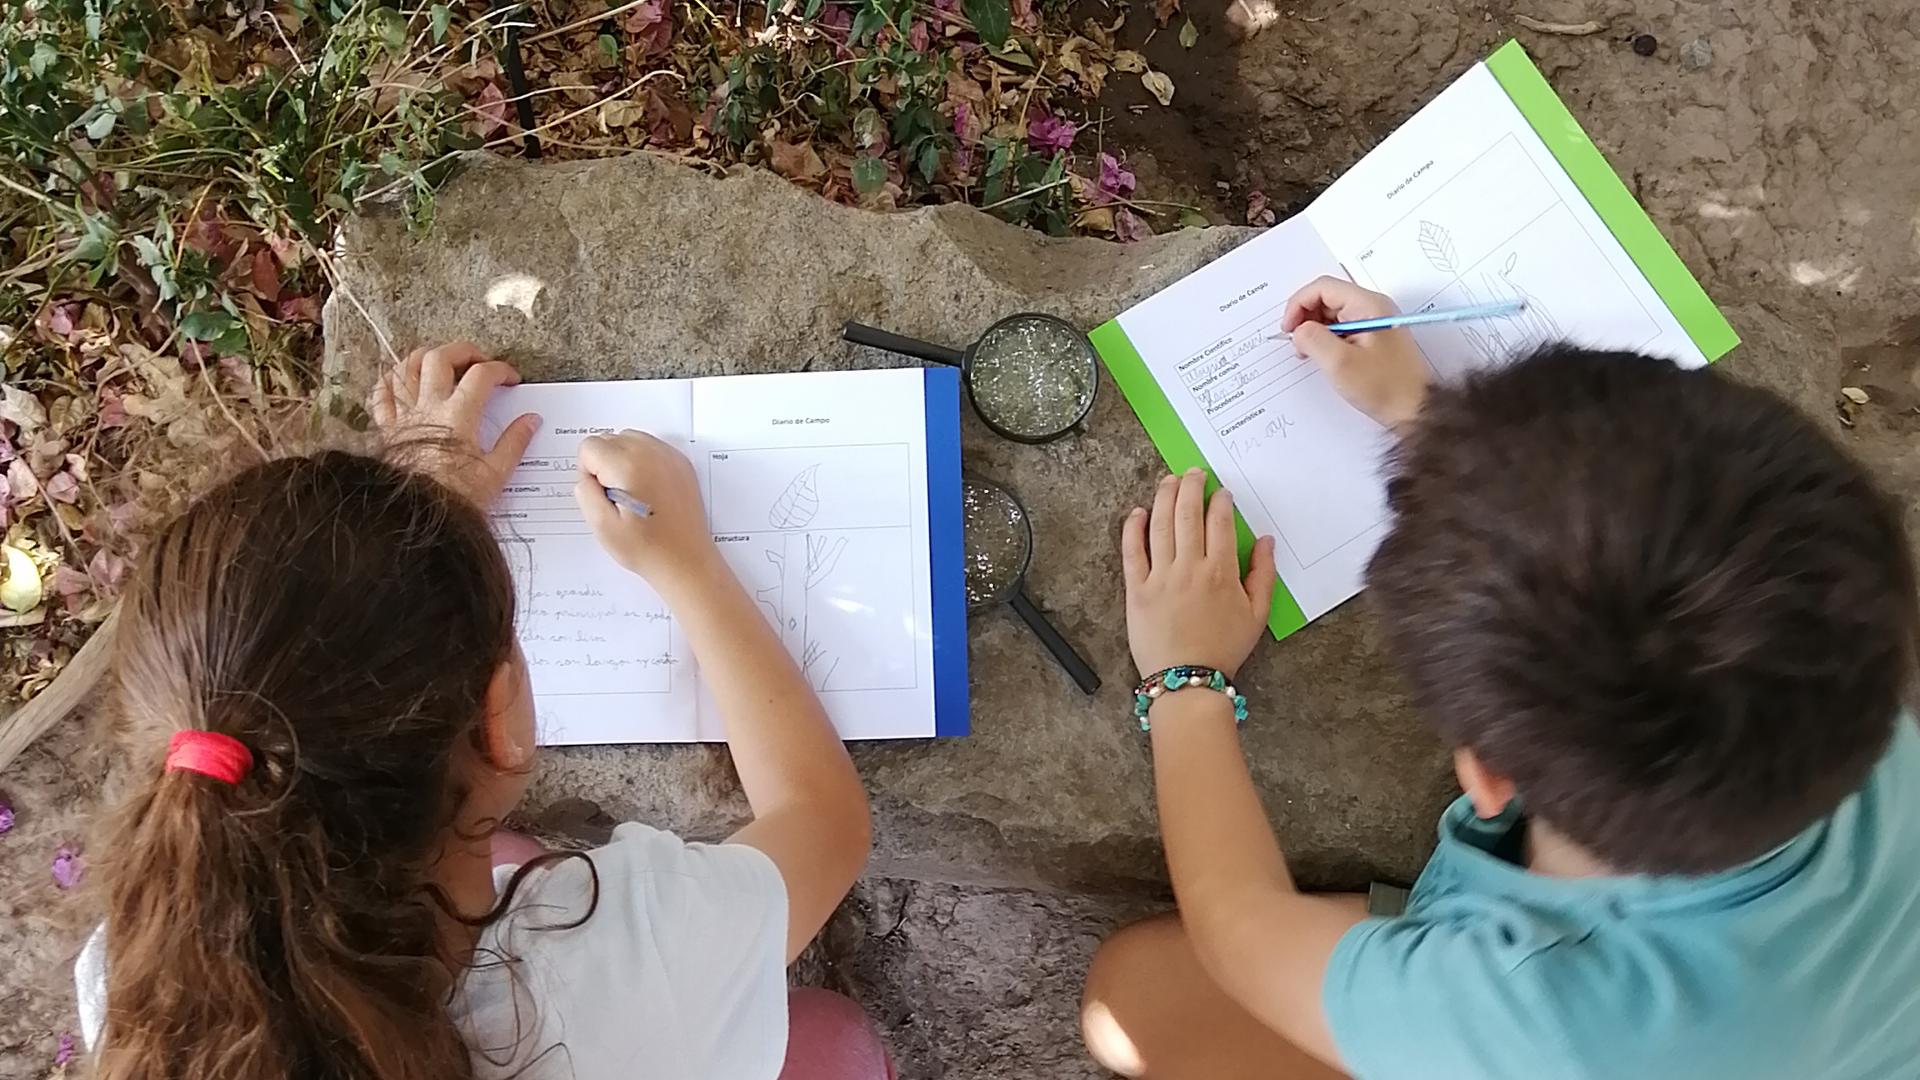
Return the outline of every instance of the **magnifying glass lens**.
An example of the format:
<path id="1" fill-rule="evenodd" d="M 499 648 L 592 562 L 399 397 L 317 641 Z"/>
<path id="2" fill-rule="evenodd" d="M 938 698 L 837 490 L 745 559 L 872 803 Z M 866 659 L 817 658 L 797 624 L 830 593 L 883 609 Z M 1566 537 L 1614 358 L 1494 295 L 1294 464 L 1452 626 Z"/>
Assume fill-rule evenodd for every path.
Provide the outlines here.
<path id="1" fill-rule="evenodd" d="M 969 606 L 1003 599 L 1016 587 L 1030 560 L 1032 535 L 1024 509 L 1004 490 L 968 479 L 964 484 L 963 501 L 965 544 L 965 590 Z"/>
<path id="2" fill-rule="evenodd" d="M 1017 437 L 1038 439 L 1064 432 L 1083 417 L 1096 389 L 1094 368 L 1087 339 L 1070 325 L 1056 319 L 1036 316 L 1008 318 L 990 329 L 974 347 L 967 375 L 975 406 L 988 422 Z"/>

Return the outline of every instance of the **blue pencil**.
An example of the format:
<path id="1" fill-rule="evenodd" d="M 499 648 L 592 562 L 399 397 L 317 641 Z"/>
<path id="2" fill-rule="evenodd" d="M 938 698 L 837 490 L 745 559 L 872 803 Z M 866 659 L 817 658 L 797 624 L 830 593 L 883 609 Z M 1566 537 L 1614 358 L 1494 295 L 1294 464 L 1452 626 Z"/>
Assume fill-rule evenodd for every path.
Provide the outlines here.
<path id="1" fill-rule="evenodd" d="M 1329 325 L 1328 329 L 1333 333 L 1344 336 L 1356 333 L 1410 326 L 1488 318 L 1514 314 L 1524 310 L 1526 306 L 1525 301 L 1508 301 L 1504 302 L 1348 321 Z"/>
<path id="2" fill-rule="evenodd" d="M 605 494 L 609 501 L 615 505 L 628 511 L 636 516 L 644 518 L 651 516 L 651 509 L 647 504 L 637 499 L 620 489 L 611 487 L 604 487 Z"/>

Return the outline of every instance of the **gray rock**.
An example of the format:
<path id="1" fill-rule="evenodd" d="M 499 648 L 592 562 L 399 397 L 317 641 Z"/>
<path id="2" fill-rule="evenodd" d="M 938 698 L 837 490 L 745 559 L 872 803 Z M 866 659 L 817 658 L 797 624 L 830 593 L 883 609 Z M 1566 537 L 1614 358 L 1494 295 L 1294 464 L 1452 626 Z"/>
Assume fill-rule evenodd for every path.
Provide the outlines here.
<path id="1" fill-rule="evenodd" d="M 463 336 L 515 360 L 528 380 L 647 377 L 870 366 L 900 361 L 842 345 L 838 328 L 849 317 L 938 341 L 965 343 L 1004 313 L 1044 309 L 1089 328 L 1247 238 L 1251 229 L 1182 231 L 1130 246 L 1042 237 L 958 206 L 881 216 L 828 204 L 765 173 L 716 179 L 645 154 L 599 162 L 536 166 L 479 159 L 441 195 L 432 232 L 410 237 L 396 215 L 370 215 L 346 230 L 341 285 L 326 314 L 329 366 L 350 386 L 364 386 L 385 352 Z M 878 811 L 875 873 L 930 881 L 1062 889 L 1157 890 L 1164 880 L 1153 811 L 1149 752 L 1129 723 L 1129 667 L 1115 537 L 1119 520 L 1163 467 L 1131 411 L 1109 383 L 1083 431 L 1044 448 L 1005 443 L 968 416 L 963 434 L 968 467 L 1017 491 L 1037 519 L 1038 541 L 1030 588 L 1107 680 L 1098 698 L 1082 697 L 1012 615 L 990 611 L 971 620 L 974 734 L 962 740 L 858 746 L 855 754 Z M 1417 873 L 1450 782 L 1442 749 L 1408 712 L 1402 690 L 1384 664 L 1362 602 L 1353 603 L 1281 645 L 1266 644 L 1240 680 L 1255 705 L 1245 742 L 1260 787 L 1301 879 L 1312 886 L 1356 888 L 1377 877 L 1405 880 Z M 566 801 L 557 829 L 581 818 L 577 801 L 700 836 L 722 835 L 745 814 L 725 753 L 717 748 L 601 747 L 550 751 L 530 796 L 531 818 Z M 502 301 L 507 282 L 517 282 L 526 310 Z"/>

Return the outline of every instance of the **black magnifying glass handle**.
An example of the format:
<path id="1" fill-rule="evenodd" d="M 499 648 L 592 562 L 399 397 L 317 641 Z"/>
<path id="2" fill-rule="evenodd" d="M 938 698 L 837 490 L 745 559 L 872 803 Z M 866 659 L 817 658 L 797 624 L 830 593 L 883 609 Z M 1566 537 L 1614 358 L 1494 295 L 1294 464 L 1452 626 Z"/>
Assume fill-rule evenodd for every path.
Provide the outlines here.
<path id="1" fill-rule="evenodd" d="M 1012 591 L 1009 603 L 1083 692 L 1091 696 L 1101 687 L 1101 679 L 1088 663 L 1058 631 L 1025 593 L 1023 585 Z"/>
<path id="2" fill-rule="evenodd" d="M 965 354 L 960 350 L 915 339 L 849 320 L 843 327 L 843 339 L 853 343 L 915 357 L 936 363 L 958 367 L 964 364 Z"/>

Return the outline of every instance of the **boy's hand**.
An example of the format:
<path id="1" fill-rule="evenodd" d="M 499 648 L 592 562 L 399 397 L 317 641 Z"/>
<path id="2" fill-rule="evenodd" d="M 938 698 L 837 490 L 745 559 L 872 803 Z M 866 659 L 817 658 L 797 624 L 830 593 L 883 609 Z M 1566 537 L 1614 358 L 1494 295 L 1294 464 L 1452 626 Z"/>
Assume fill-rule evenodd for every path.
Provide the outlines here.
<path id="1" fill-rule="evenodd" d="M 580 475 L 575 492 L 577 502 L 601 545 L 620 565 L 646 578 L 671 604 L 678 588 L 701 577 L 718 561 L 692 466 L 683 454 L 654 436 L 629 429 L 616 436 L 591 436 L 582 441 L 577 456 Z M 604 488 L 618 488 L 647 505 L 651 516 L 641 517 L 609 501 Z"/>
<path id="2" fill-rule="evenodd" d="M 1345 400 L 1384 426 L 1396 429 L 1415 418 L 1425 397 L 1431 374 L 1408 329 L 1402 328 L 1368 332 L 1344 338 L 1327 330 L 1325 324 L 1397 314 L 1392 299 L 1340 279 L 1323 276 L 1303 287 L 1288 300 L 1281 328 L 1292 335 L 1296 350 L 1316 362 Z"/>
<path id="3" fill-rule="evenodd" d="M 507 363 L 490 359 L 471 342 L 459 342 L 412 351 L 404 361 L 387 372 L 374 389 L 370 410 L 377 426 L 395 443 L 406 465 L 423 470 L 484 509 L 492 504 L 521 460 L 539 424 L 539 416 L 527 413 L 515 419 L 502 433 L 491 450 L 483 452 L 478 445 L 478 427 L 487 402 L 496 388 L 518 384 L 518 373 Z M 451 446 L 406 445 L 405 439 L 449 438 Z"/>
<path id="4" fill-rule="evenodd" d="M 1201 665 L 1234 674 L 1257 642 L 1268 616 L 1276 574 L 1272 537 L 1261 538 L 1254 547 L 1249 573 L 1240 578 L 1231 495 L 1222 488 L 1207 503 L 1204 472 L 1196 468 L 1181 476 L 1167 476 L 1157 487 L 1152 510 L 1134 509 L 1124 524 L 1121 544 L 1126 590 L 1129 639 L 1134 660 L 1143 676 L 1177 665 Z"/>

